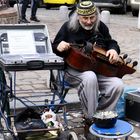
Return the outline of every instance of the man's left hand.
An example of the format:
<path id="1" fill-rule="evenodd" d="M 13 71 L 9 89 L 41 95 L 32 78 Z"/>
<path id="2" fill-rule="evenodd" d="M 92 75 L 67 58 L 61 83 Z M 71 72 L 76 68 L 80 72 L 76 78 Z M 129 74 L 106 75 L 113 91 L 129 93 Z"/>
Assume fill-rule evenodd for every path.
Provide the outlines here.
<path id="1" fill-rule="evenodd" d="M 106 52 L 106 56 L 109 57 L 109 60 L 111 64 L 115 63 L 119 60 L 119 56 L 117 52 L 113 49 L 111 49 Z"/>

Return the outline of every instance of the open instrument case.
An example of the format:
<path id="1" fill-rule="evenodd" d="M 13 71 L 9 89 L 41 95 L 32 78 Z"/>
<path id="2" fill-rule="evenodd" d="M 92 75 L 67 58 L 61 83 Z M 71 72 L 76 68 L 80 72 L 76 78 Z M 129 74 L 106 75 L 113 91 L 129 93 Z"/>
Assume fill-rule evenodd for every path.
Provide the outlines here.
<path id="1" fill-rule="evenodd" d="M 22 25 L 19 24 L 15 25 L 0 25 L 0 66 L 4 68 L 6 70 L 12 70 L 17 69 L 15 70 L 36 69 L 45 69 L 45 67 L 50 68 L 50 70 L 54 66 L 59 68 L 59 64 L 61 67 L 63 64 L 63 60 L 54 54 L 53 54 L 50 40 L 47 28 L 47 26 L 43 25 Z"/>

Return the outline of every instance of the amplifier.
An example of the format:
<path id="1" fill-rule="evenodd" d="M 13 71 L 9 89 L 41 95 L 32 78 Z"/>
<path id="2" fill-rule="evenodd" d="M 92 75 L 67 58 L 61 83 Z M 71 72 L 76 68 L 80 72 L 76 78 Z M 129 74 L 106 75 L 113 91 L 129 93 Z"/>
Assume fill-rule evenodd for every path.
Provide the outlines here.
<path id="1" fill-rule="evenodd" d="M 126 119 L 132 120 L 133 121 L 140 122 L 140 92 L 136 92 L 134 93 L 130 93 L 126 96 L 125 109 L 125 113 Z"/>

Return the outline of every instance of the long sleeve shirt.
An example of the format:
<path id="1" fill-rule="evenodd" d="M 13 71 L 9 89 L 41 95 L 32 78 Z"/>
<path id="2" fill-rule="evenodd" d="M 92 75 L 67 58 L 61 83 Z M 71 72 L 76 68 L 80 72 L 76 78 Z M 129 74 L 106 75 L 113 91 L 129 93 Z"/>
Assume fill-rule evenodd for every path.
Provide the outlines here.
<path id="1" fill-rule="evenodd" d="M 65 52 L 59 52 L 57 49 L 58 44 L 62 41 L 64 41 L 70 43 L 78 43 L 80 44 L 84 42 L 88 41 L 92 43 L 96 42 L 100 44 L 100 43 L 103 44 L 103 48 L 106 50 L 108 50 L 112 49 L 116 50 L 118 54 L 120 53 L 120 49 L 116 41 L 112 39 L 108 28 L 104 23 L 100 21 L 100 23 L 98 27 L 98 33 L 93 32 L 95 31 L 90 30 L 86 30 L 80 26 L 81 27 L 77 30 L 79 31 L 73 31 L 68 28 L 68 22 L 65 22 L 60 29 L 55 38 L 52 44 L 53 50 L 53 52 L 57 55 L 61 57 L 64 57 L 68 54 Z"/>

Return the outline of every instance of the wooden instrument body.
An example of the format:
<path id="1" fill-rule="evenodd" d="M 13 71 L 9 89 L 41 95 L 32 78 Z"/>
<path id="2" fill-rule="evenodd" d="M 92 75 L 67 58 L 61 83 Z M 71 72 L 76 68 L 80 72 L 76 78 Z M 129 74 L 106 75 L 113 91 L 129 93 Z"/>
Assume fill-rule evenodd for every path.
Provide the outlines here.
<path id="1" fill-rule="evenodd" d="M 79 49 L 72 47 L 71 47 L 68 53 L 68 55 L 65 60 L 66 61 L 68 65 L 77 70 L 83 72 L 81 71 L 86 71 L 90 70 L 102 75 L 112 77 L 117 77 L 121 78 L 126 74 L 131 74 L 135 72 L 136 70 L 132 68 L 132 65 L 128 64 L 126 65 L 121 57 L 120 57 L 118 62 L 114 64 L 111 64 L 106 56 L 105 57 L 106 51 L 101 48 L 97 47 L 94 47 L 94 51 L 93 49 L 91 55 L 87 55 L 85 54 Z"/>

